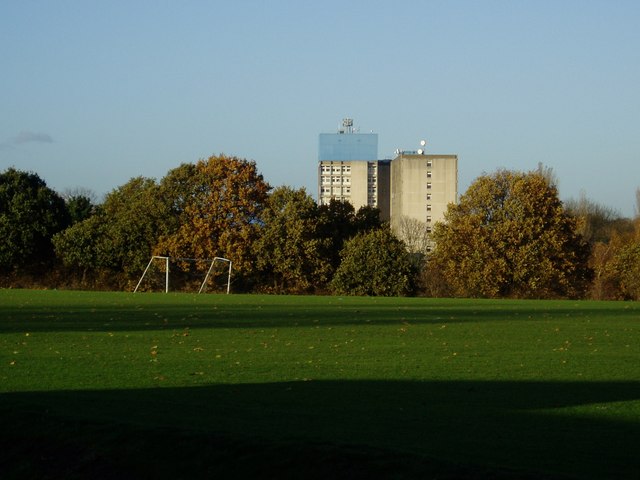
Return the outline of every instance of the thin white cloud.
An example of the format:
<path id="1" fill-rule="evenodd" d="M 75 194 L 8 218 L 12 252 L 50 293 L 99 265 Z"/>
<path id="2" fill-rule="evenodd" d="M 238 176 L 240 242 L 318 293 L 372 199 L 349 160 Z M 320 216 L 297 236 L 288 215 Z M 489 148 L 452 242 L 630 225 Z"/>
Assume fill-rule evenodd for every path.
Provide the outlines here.
<path id="1" fill-rule="evenodd" d="M 49 135 L 45 133 L 34 132 L 28 131 L 21 131 L 17 136 L 11 137 L 4 141 L 0 143 L 0 150 L 7 149 L 11 149 L 16 146 L 28 143 L 52 143 L 54 142 L 53 138 Z"/>
<path id="2" fill-rule="evenodd" d="M 53 143 L 53 139 L 49 134 L 26 131 L 22 131 L 16 136 L 10 139 L 9 142 L 15 145 L 34 142 L 37 143 Z"/>

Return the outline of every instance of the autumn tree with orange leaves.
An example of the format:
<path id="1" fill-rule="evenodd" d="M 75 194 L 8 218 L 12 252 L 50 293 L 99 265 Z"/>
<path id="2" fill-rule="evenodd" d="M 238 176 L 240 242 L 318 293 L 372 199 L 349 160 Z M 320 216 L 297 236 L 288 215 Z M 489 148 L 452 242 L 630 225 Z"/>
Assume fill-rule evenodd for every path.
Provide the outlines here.
<path id="1" fill-rule="evenodd" d="M 223 155 L 209 157 L 194 164 L 185 164 L 169 172 L 160 185 L 162 196 L 170 202 L 169 208 L 171 215 L 169 221 L 175 226 L 168 235 L 163 236 L 154 249 L 155 254 L 174 257 L 203 258 L 223 257 L 232 259 L 236 281 L 247 283 L 254 268 L 255 256 L 252 246 L 260 233 L 261 216 L 266 204 L 270 187 L 258 172 L 255 162 Z"/>
<path id="2" fill-rule="evenodd" d="M 576 220 L 566 213 L 555 186 L 550 179 L 538 172 L 518 172 L 500 170 L 491 175 L 483 175 L 474 181 L 457 205 L 450 205 L 445 215 L 445 221 L 437 224 L 434 233 L 436 248 L 429 260 L 440 281 L 444 281 L 447 293 L 454 296 L 502 298 L 506 297 L 533 298 L 583 297 L 587 289 L 591 271 L 587 268 L 588 246 L 576 232 Z"/>

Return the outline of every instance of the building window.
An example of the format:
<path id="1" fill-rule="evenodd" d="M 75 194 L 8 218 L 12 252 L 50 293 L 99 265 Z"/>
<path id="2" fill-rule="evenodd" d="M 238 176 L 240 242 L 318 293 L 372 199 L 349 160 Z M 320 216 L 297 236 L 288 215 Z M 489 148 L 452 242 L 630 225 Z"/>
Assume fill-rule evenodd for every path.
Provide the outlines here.
<path id="1" fill-rule="evenodd" d="M 431 216 L 427 216 L 426 218 L 426 222 L 429 223 L 432 221 L 432 217 Z"/>
<path id="2" fill-rule="evenodd" d="M 431 178 L 432 177 L 432 173 L 431 171 L 427 171 L 427 178 Z"/>
<path id="3" fill-rule="evenodd" d="M 432 208 L 431 204 L 427 204 L 426 208 L 429 213 L 432 209 Z"/>
<path id="4" fill-rule="evenodd" d="M 429 193 L 427 195 L 427 199 L 429 202 L 432 198 L 432 195 L 433 194 Z"/>
<path id="5" fill-rule="evenodd" d="M 432 167 L 432 162 L 433 161 L 429 160 L 427 162 L 427 167 Z"/>
<path id="6" fill-rule="evenodd" d="M 428 182 L 427 185 L 427 189 L 431 189 L 432 187 L 432 186 L 431 182 Z"/>

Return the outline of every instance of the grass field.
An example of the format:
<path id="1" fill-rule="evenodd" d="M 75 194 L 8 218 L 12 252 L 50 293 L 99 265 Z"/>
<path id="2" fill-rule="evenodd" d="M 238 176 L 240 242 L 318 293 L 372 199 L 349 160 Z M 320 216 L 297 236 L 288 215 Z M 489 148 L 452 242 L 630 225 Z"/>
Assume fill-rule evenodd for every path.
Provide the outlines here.
<path id="1" fill-rule="evenodd" d="M 640 471 L 640 304 L 619 302 L 505 301 L 437 299 L 102 293 L 47 291 L 0 290 L 0 477 L 5 478 L 407 478 L 532 478 L 639 479 Z"/>

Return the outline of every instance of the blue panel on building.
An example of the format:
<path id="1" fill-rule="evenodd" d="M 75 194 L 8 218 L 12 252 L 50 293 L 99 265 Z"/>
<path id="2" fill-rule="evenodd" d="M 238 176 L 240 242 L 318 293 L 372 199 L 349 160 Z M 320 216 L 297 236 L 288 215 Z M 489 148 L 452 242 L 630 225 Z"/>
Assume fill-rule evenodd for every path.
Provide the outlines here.
<path id="1" fill-rule="evenodd" d="M 318 161 L 345 161 L 356 160 L 373 161 L 378 159 L 378 134 L 342 133 L 334 134 L 319 134 L 319 146 Z"/>

